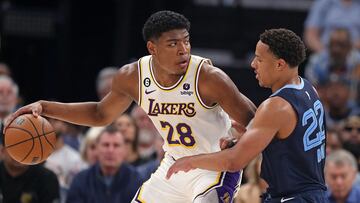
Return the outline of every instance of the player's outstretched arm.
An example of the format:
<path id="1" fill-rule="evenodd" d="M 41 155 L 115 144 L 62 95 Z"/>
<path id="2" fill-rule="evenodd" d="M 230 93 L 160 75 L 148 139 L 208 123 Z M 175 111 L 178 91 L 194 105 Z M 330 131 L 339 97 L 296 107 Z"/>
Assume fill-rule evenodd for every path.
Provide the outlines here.
<path id="1" fill-rule="evenodd" d="M 197 168 L 216 171 L 237 171 L 244 168 L 249 162 L 262 152 L 275 136 L 277 137 L 289 134 L 295 126 L 296 122 L 296 115 L 290 104 L 278 97 L 274 97 L 267 100 L 261 105 L 257 111 L 250 127 L 238 141 L 234 147 L 216 153 L 204 154 L 182 158 L 176 161 L 169 169 L 167 174 L 167 178 L 170 178 L 172 174 L 176 173 L 179 171 L 188 171 Z M 289 125 L 289 119 L 294 120 L 294 125 Z"/>
<path id="2" fill-rule="evenodd" d="M 100 126 L 109 124 L 119 115 L 127 109 L 135 96 L 132 93 L 137 86 L 137 68 L 132 64 L 123 66 L 113 79 L 112 88 L 111 92 L 100 101 L 98 102 L 65 103 L 46 101 L 41 100 L 23 107 L 18 110 L 9 117 L 6 122 L 5 127 L 7 127 L 11 121 L 21 114 L 31 113 L 35 116 L 42 115 L 53 118 L 80 125 L 93 126 Z"/>
<path id="3" fill-rule="evenodd" d="M 239 124 L 243 126 L 243 131 L 245 131 L 245 128 L 254 116 L 256 110 L 256 106 L 245 96 L 241 93 L 233 82 L 228 75 L 227 75 L 221 70 L 206 63 L 205 62 L 199 76 L 199 89 L 201 98 L 211 105 L 213 103 L 218 103 L 230 116 L 234 120 Z"/>

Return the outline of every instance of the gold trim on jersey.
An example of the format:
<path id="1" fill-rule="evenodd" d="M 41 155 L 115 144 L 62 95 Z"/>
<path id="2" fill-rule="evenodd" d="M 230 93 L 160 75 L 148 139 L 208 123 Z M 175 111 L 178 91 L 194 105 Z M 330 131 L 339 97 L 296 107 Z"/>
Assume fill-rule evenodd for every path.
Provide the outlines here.
<path id="1" fill-rule="evenodd" d="M 139 188 L 139 189 L 135 197 L 135 201 L 139 203 L 147 203 L 143 200 L 142 200 L 141 196 L 140 198 L 142 192 L 143 186 L 147 181 Z"/>
<path id="2" fill-rule="evenodd" d="M 206 189 L 201 193 L 198 194 L 198 196 L 197 194 L 193 200 L 197 199 L 196 198 L 205 194 L 212 189 L 222 185 L 223 179 L 225 176 L 226 172 L 219 172 L 219 173 L 214 183 L 212 184 Z"/>
<path id="3" fill-rule="evenodd" d="M 139 82 L 138 80 L 139 89 L 138 104 L 138 106 L 141 106 L 142 102 L 142 74 L 141 61 L 143 57 L 141 57 L 138 61 L 138 75 L 139 79 L 138 77 Z"/>
<path id="4" fill-rule="evenodd" d="M 192 59 L 191 55 L 189 61 L 185 74 L 181 76 L 179 80 L 173 85 L 169 87 L 164 87 L 159 84 L 156 79 L 153 73 L 152 58 L 152 56 L 149 60 L 149 64 L 150 74 L 152 79 L 157 86 L 162 90 L 167 91 L 171 91 L 175 89 L 179 86 L 186 76 L 189 71 L 189 69 Z"/>
<path id="5" fill-rule="evenodd" d="M 201 106 L 206 109 L 212 109 L 218 106 L 218 103 L 217 103 L 213 106 L 207 106 L 201 99 L 198 87 L 198 83 L 200 71 L 202 66 L 206 59 L 202 59 L 198 66 L 197 67 L 195 75 L 195 84 L 194 82 L 195 86 L 195 92 L 196 98 L 197 100 L 200 105 Z"/>

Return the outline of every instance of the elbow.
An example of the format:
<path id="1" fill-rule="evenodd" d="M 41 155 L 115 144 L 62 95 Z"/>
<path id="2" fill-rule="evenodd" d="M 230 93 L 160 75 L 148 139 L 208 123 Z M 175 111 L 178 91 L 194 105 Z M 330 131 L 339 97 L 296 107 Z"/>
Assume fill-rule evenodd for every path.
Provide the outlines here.
<path id="1" fill-rule="evenodd" d="M 92 125 L 93 126 L 105 126 L 110 125 L 113 121 L 113 119 L 108 116 L 107 116 L 100 112 L 97 112 L 94 117 L 95 117 L 94 122 Z"/>

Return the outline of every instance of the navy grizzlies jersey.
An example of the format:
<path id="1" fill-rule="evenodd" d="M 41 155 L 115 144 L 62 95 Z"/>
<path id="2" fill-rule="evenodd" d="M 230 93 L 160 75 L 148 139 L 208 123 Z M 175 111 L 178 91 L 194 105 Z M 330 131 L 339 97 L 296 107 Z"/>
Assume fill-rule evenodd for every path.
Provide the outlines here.
<path id="1" fill-rule="evenodd" d="M 266 180 L 269 185 L 268 192 L 273 197 L 280 197 L 304 192 L 312 190 L 326 190 L 324 178 L 325 152 L 325 144 L 326 140 L 325 123 L 324 109 L 314 88 L 307 80 L 300 78 L 302 84 L 296 85 L 287 85 L 272 94 L 271 97 L 281 97 L 291 104 L 297 115 L 297 123 L 295 128 L 291 134 L 285 139 L 280 139 L 274 138 L 263 152 L 263 161 L 261 171 L 261 176 Z"/>

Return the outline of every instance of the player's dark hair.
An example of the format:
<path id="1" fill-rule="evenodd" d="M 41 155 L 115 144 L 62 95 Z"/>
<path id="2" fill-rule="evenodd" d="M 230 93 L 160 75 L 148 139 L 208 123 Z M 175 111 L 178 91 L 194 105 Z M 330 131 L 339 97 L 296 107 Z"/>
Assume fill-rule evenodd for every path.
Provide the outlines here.
<path id="1" fill-rule="evenodd" d="M 270 50 L 275 56 L 284 60 L 288 63 L 290 67 L 296 67 L 300 65 L 305 59 L 306 55 L 306 49 L 304 44 L 300 37 L 290 30 L 282 28 L 278 29 L 271 29 L 266 31 L 260 35 L 260 41 L 268 45 Z"/>
<path id="2" fill-rule="evenodd" d="M 163 33 L 171 30 L 178 29 L 186 29 L 189 33 L 190 27 L 190 23 L 188 19 L 184 16 L 181 14 L 172 11 L 168 11 L 166 10 L 164 11 L 160 11 L 153 14 L 148 18 L 143 27 L 143 37 L 146 42 L 150 40 L 154 40 L 158 39 L 161 35 Z"/>

